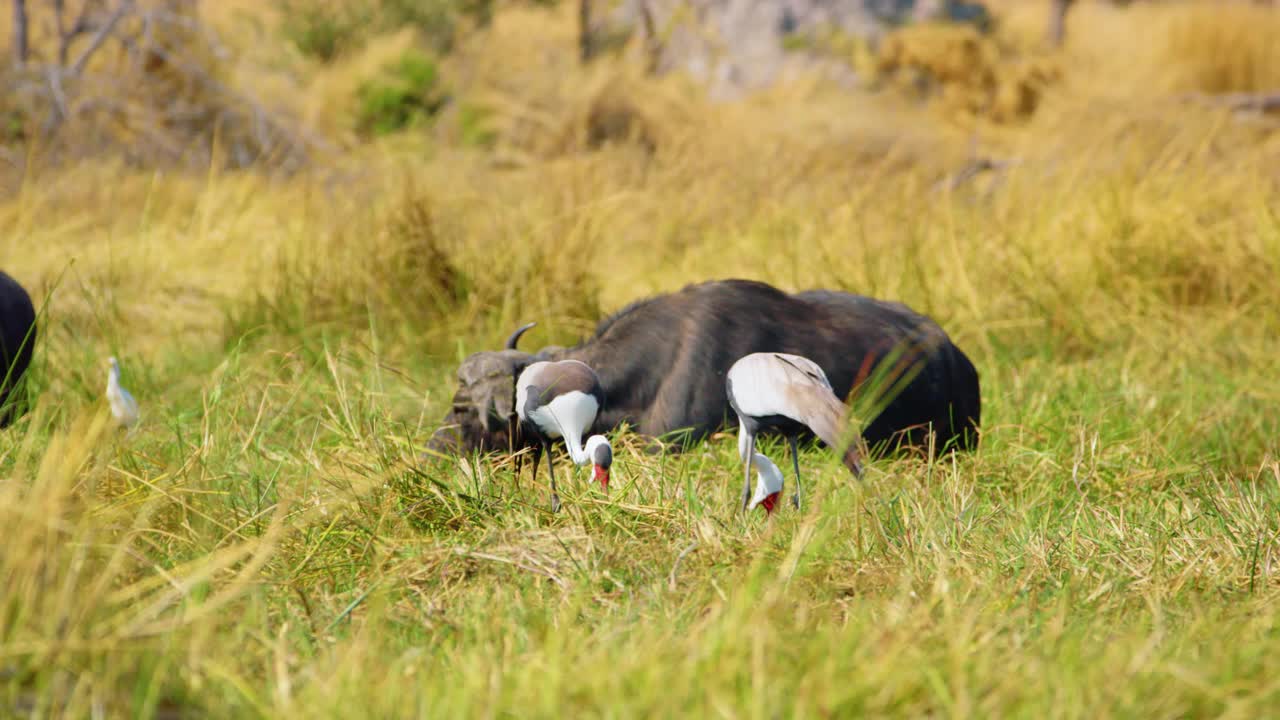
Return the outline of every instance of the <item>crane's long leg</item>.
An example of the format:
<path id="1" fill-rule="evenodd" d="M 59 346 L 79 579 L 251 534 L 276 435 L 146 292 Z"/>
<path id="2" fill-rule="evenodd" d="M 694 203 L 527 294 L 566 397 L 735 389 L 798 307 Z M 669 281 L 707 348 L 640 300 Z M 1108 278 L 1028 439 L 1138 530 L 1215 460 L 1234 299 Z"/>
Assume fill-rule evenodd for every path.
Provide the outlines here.
<path id="1" fill-rule="evenodd" d="M 744 466 L 744 487 L 742 499 L 742 511 L 746 512 L 751 496 L 750 472 L 754 453 L 755 438 L 755 434 L 749 434 L 747 442 L 746 455 Z"/>
<path id="2" fill-rule="evenodd" d="M 533 466 L 531 482 L 536 485 L 536 479 L 541 457 L 543 453 L 543 444 L 538 444 L 533 447 Z"/>
<path id="3" fill-rule="evenodd" d="M 800 506 L 801 484 L 798 460 L 797 441 L 795 435 L 788 435 L 788 439 L 790 447 L 790 451 L 793 461 L 793 465 L 796 478 L 796 488 L 792 498 L 793 507 L 799 510 Z"/>
<path id="4" fill-rule="evenodd" d="M 552 512 L 559 512 L 561 506 L 561 502 L 558 494 L 554 468 L 552 451 L 549 444 L 544 439 L 544 445 L 547 457 L 549 471 L 550 475 L 551 495 L 551 506 Z"/>
<path id="5" fill-rule="evenodd" d="M 516 421 L 514 417 L 508 417 L 508 449 L 509 455 L 514 455 L 514 479 L 518 489 L 520 473 L 523 461 L 522 452 L 517 452 L 516 443 L 515 441 L 517 436 L 516 425 Z M 519 451 L 523 451 L 522 447 Z"/>

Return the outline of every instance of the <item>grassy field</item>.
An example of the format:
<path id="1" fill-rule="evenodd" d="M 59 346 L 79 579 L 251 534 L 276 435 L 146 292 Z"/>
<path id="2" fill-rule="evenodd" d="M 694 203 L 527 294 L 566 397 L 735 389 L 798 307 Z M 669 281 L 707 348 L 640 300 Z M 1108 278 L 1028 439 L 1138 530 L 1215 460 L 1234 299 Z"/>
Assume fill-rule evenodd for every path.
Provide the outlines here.
<path id="1" fill-rule="evenodd" d="M 466 39 L 444 67 L 462 94 L 487 108 L 496 143 L 467 147 L 446 118 L 439 131 L 344 143 L 333 156 L 288 179 L 246 172 L 153 173 L 102 160 L 29 175 L 0 205 L 0 258 L 43 305 L 33 413 L 0 436 L 0 715 L 92 717 L 1076 717 L 1263 717 L 1280 703 L 1280 215 L 1280 137 L 1272 125 L 1186 99 L 1185 93 L 1280 88 L 1276 12 L 1234 5 L 1113 8 L 1086 3 L 1073 12 L 1066 48 L 1040 56 L 1063 72 L 1032 118 L 1004 125 L 911 102 L 898 92 L 852 92 L 801 82 L 740 103 L 712 104 L 678 79 L 646 79 L 619 61 L 575 68 L 572 11 L 504 10 L 487 33 Z M 624 302 L 695 281 L 737 275 L 793 289 L 827 286 L 903 301 L 937 319 L 980 369 L 984 403 L 982 448 L 946 461 L 879 459 L 858 484 L 827 454 L 806 455 L 806 509 L 745 517 L 733 511 L 740 475 L 731 434 L 680 457 L 652 457 L 620 433 L 610 496 L 599 495 L 582 471 L 560 485 L 565 511 L 549 514 L 545 471 L 536 486 L 501 457 L 418 463 L 418 449 L 447 409 L 457 361 L 534 319 L 525 346 L 572 343 Z M 312 66 L 252 33 L 238 35 L 244 58 L 277 60 L 275 74 L 236 69 L 237 82 L 278 96 L 331 135 L 343 134 L 335 98 L 405 39 L 395 34 L 332 64 Z M 109 425 L 103 392 L 111 353 L 143 411 L 130 434 Z M 1029 58 L 1044 23 L 1040 4 L 1001 3 L 1003 41 Z M 589 119 L 605 107 L 630 117 L 638 139 L 587 148 Z M 947 183 L 976 153 L 1008 163 L 964 183 Z M 230 2 L 214 21 L 230 28 L 253 3 Z"/>

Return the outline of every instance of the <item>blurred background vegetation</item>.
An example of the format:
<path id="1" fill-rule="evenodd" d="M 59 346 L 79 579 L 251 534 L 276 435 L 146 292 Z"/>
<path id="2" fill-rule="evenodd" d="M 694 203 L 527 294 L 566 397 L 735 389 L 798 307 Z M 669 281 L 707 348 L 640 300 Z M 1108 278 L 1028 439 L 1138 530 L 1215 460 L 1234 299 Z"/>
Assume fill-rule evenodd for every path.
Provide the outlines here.
<path id="1" fill-rule="evenodd" d="M 412 134 L 436 147 L 480 147 L 500 158 L 575 152 L 615 141 L 653 148 L 712 96 L 755 97 L 803 81 L 879 107 L 905 101 L 934 107 L 942 123 L 972 133 L 1031 121 L 1044 102 L 1079 104 L 1108 97 L 1148 103 L 1186 93 L 1263 93 L 1256 98 L 1223 99 L 1246 108 L 1280 86 L 1275 13 L 1268 3 L 1124 2 L 947 2 L 846 3 L 851 20 L 781 3 L 726 27 L 694 19 L 669 0 L 631 0 L 620 7 L 603 0 L 523 0 L 498 5 L 492 0 L 283 0 L 267 3 L 178 0 L 10 0 L 13 9 L 0 24 L 12 47 L 0 69 L 0 132 L 5 186 L 11 192 L 26 168 L 114 157 L 136 167 L 221 167 L 293 171 L 385 135 Z M 672 87 L 695 77 L 710 93 Z M 712 50 L 688 42 L 692 35 L 715 37 Z M 733 9 L 735 0 L 722 0 L 707 7 Z M 780 30 L 768 22 L 781 9 Z"/>
<path id="2" fill-rule="evenodd" d="M 1272 3 L 1133 0 L 824 3 L 482 0 L 5 0 L 0 25 L 0 262 L 45 310 L 32 378 L 36 409 L 0 440 L 0 679 L 8 706 L 80 716 L 188 707 L 213 716 L 430 715 L 615 716 L 746 715 L 1261 716 L 1275 708 L 1280 587 L 1279 343 L 1280 11 Z M 718 438 L 675 463 L 642 455 L 619 436 L 616 495 L 597 499 L 567 483 L 565 514 L 543 514 L 545 488 L 516 483 L 507 464 L 418 465 L 418 447 L 448 408 L 457 361 L 535 319 L 526 347 L 575 342 L 605 313 L 646 294 L 729 275 L 761 279 L 791 290 L 822 285 L 901 301 L 938 319 L 983 374 L 983 449 L 948 463 L 877 462 L 860 486 L 813 454 L 810 510 L 764 523 L 733 516 L 734 439 Z M 127 439 L 103 428 L 104 357 L 115 354 L 145 419 Z"/>

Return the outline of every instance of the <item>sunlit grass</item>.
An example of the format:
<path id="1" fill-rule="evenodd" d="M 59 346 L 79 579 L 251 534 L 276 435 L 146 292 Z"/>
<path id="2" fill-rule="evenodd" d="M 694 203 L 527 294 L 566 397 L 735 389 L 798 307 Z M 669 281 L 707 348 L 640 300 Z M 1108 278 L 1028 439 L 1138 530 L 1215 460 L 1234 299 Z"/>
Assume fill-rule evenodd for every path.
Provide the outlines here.
<path id="1" fill-rule="evenodd" d="M 1279 306 L 1280 222 L 1274 210 L 1280 146 L 1268 130 L 1171 100 L 1123 99 L 1097 89 L 1094 38 L 1069 42 L 1066 60 L 1088 59 L 1026 124 L 966 132 L 897 101 L 806 85 L 735 105 L 712 105 L 681 85 L 605 66 L 563 78 L 558 55 L 545 67 L 493 56 L 473 77 L 503 137 L 491 153 L 402 137 L 369 145 L 287 181 L 219 171 L 198 178 L 93 164 L 33 177 L 0 207 L 3 267 L 48 305 L 31 382 L 40 390 L 33 412 L 0 436 L 0 703 L 24 716 L 153 716 L 177 710 L 215 717 L 593 716 L 1262 716 L 1278 702 L 1275 603 L 1280 596 Z M 805 511 L 743 517 L 734 510 L 741 477 L 731 433 L 678 456 L 646 455 L 638 438 L 622 432 L 609 496 L 561 460 L 562 513 L 551 515 L 545 463 L 536 483 L 505 457 L 420 460 L 420 447 L 448 406 L 456 361 L 536 319 L 525 346 L 574 343 L 604 314 L 641 295 L 730 275 L 762 279 L 789 289 L 829 286 L 902 301 L 936 318 L 978 365 L 983 387 L 983 443 L 977 453 L 943 460 L 878 459 L 859 483 L 825 452 L 805 453 Z M 652 88 L 659 99 L 635 120 L 647 136 L 596 146 L 585 140 L 592 110 Z M 106 355 L 115 354 L 144 418 L 132 435 L 111 427 L 103 396 Z M 1130 15 L 1082 4 L 1070 37 L 1110 33 L 1103 20 L 1182 17 L 1139 7 Z M 945 181 L 976 153 L 1011 162 L 950 189 Z M 499 22 L 494 36 L 554 26 L 557 18 L 519 10 Z M 1165 52 L 1166 35 L 1125 52 Z M 543 76 L 530 88 L 501 72 Z M 331 102 L 317 84 L 312 108 Z"/>

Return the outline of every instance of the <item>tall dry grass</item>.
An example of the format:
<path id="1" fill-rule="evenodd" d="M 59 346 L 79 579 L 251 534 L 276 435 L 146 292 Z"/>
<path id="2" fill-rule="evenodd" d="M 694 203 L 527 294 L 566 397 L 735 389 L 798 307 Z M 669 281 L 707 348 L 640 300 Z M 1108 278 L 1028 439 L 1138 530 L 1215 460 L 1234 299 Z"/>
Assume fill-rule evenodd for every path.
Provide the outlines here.
<path id="1" fill-rule="evenodd" d="M 19 716 L 652 716 L 656 715 L 1263 716 L 1275 703 L 1274 605 L 1280 552 L 1275 278 L 1280 270 L 1280 223 L 1274 211 L 1280 150 L 1273 129 L 1170 96 L 1189 87 L 1145 85 L 1146 61 L 1181 43 L 1187 59 L 1162 61 L 1174 75 L 1214 62 L 1245 68 L 1263 43 L 1190 40 L 1179 23 L 1198 8 L 1080 5 L 1072 19 L 1062 83 L 1025 123 L 955 123 L 904 98 L 799 83 L 738 104 L 711 104 L 677 80 L 645 78 L 610 64 L 574 69 L 570 16 L 510 9 L 448 62 L 466 100 L 484 108 L 498 138 L 491 148 L 456 147 L 451 132 L 370 142 L 288 181 L 214 169 L 204 176 L 143 172 L 102 161 L 29 177 L 0 207 L 3 267 L 49 303 L 33 376 L 36 410 L 0 438 L 0 515 L 7 530 L 0 566 L 0 703 Z M 417 449 L 447 407 L 458 358 L 497 345 L 515 324 L 538 320 L 526 343 L 572 343 L 605 313 L 639 296 L 729 275 L 763 279 L 791 289 L 825 285 L 903 301 L 938 318 L 982 372 L 984 438 L 977 454 L 936 462 L 886 458 L 855 484 L 831 457 L 805 453 L 806 511 L 743 519 L 732 511 L 740 470 L 731 436 L 679 457 L 650 457 L 624 432 L 609 497 L 580 478 L 560 483 L 566 512 L 548 515 L 546 477 L 517 479 L 502 457 L 420 464 Z M 110 426 L 102 397 L 105 355 L 117 354 L 144 421 L 129 435 Z M 1199 21 L 1262 37 L 1265 16 L 1234 10 Z M 605 105 L 636 129 L 592 142 L 592 118 Z M 1009 162 L 956 184 L 953 177 L 979 155 Z M 325 87 L 305 79 L 291 90 L 323 108 Z M 336 82 L 366 62 L 357 54 L 324 71 Z M 1001 41 L 1021 42 L 1019 14 L 1011 13 Z"/>

